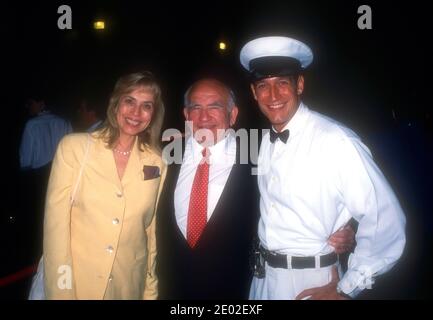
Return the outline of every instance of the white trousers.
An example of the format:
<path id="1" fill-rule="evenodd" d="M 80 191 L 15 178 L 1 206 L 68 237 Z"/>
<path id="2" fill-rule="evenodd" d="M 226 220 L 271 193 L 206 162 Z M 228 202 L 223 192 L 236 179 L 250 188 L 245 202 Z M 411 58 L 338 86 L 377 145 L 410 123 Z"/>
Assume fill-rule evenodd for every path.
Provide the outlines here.
<path id="1" fill-rule="evenodd" d="M 263 279 L 253 278 L 250 290 L 249 299 L 252 300 L 293 300 L 298 294 L 307 289 L 323 286 L 331 282 L 332 278 L 332 268 L 334 265 L 322 268 L 300 269 L 293 269 L 271 268 L 266 262 L 265 267 L 266 274 Z"/>

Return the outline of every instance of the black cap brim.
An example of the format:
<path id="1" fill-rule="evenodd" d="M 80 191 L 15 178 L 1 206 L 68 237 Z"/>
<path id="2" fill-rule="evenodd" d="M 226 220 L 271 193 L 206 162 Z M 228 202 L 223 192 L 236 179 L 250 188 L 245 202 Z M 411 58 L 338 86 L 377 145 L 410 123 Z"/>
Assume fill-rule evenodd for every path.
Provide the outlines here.
<path id="1" fill-rule="evenodd" d="M 302 71 L 302 69 L 300 61 L 296 59 L 291 57 L 279 56 L 267 56 L 256 58 L 251 60 L 249 64 L 249 71 L 250 81 L 254 82 L 262 79 L 272 77 L 291 76 L 295 76 L 299 75 Z"/>

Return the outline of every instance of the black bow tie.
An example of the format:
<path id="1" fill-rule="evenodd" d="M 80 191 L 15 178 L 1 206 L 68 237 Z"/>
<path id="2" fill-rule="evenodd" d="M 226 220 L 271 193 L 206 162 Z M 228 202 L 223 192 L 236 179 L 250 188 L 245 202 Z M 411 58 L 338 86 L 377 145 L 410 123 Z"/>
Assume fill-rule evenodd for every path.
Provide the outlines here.
<path id="1" fill-rule="evenodd" d="M 282 142 L 286 143 L 289 137 L 290 131 L 287 129 L 281 132 L 275 132 L 272 128 L 270 131 L 270 139 L 271 143 L 274 143 L 277 139 L 278 137 Z"/>

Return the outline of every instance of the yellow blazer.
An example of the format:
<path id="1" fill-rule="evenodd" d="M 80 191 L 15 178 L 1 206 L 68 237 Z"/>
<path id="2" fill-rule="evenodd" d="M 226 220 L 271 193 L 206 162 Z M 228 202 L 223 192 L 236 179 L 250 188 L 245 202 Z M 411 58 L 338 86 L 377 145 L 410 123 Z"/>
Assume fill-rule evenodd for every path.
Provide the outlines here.
<path id="1" fill-rule="evenodd" d="M 151 150 L 139 151 L 137 144 L 137 138 L 129 158 L 122 180 L 119 179 L 112 151 L 107 149 L 103 141 L 91 135 L 88 155 L 72 208 L 70 202 L 72 190 L 78 178 L 81 163 L 85 153 L 88 134 L 71 134 L 63 138 L 59 144 L 53 163 L 47 191 L 44 226 L 43 252 L 45 269 L 45 290 L 47 299 L 157 299 L 157 280 L 155 273 L 156 244 L 155 239 L 155 208 L 165 179 L 166 167 L 158 154 Z M 143 165 L 159 167 L 160 177 L 146 180 L 143 171 Z"/>

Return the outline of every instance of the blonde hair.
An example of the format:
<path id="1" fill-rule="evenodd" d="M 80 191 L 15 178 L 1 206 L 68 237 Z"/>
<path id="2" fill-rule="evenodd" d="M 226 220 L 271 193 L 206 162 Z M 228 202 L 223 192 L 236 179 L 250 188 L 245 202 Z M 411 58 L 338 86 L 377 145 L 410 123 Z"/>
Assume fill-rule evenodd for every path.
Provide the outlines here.
<path id="1" fill-rule="evenodd" d="M 152 149 L 160 154 L 160 137 L 164 114 L 165 110 L 161 95 L 161 90 L 159 85 L 156 81 L 154 76 L 151 72 L 145 71 L 135 73 L 128 74 L 119 78 L 115 85 L 113 92 L 111 94 L 106 114 L 107 116 L 102 128 L 97 134 L 107 143 L 108 148 L 113 148 L 116 141 L 119 137 L 120 134 L 119 127 L 117 120 L 117 114 L 120 102 L 122 96 L 131 92 L 138 88 L 143 87 L 154 94 L 154 109 L 151 121 L 147 128 L 138 134 L 138 145 L 142 151 L 142 147 Z"/>

